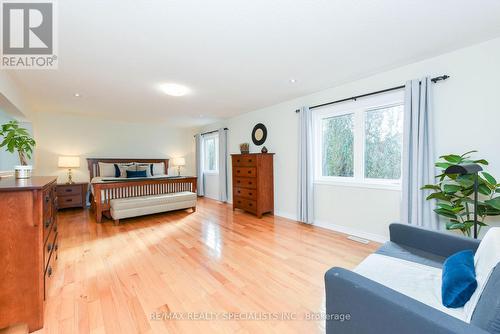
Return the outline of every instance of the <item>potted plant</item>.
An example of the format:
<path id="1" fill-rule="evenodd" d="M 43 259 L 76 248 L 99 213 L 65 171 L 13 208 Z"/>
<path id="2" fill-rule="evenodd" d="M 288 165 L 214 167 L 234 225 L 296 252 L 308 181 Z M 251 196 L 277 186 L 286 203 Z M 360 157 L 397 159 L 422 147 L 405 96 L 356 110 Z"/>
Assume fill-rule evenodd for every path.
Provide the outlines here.
<path id="1" fill-rule="evenodd" d="M 20 166 L 14 166 L 16 178 L 31 178 L 32 166 L 28 165 L 28 161 L 31 157 L 36 143 L 26 129 L 19 126 L 19 122 L 14 120 L 2 125 L 0 129 L 0 137 L 3 137 L 3 141 L 0 144 L 0 148 L 5 147 L 8 152 L 14 153 L 16 150 L 19 156 Z"/>
<path id="2" fill-rule="evenodd" d="M 442 170 L 436 177 L 439 181 L 435 184 L 426 185 L 421 188 L 433 191 L 426 199 L 429 200 L 437 199 L 437 208 L 433 210 L 439 215 L 447 219 L 446 225 L 446 229 L 451 230 L 460 230 L 465 236 L 471 236 L 471 229 L 474 225 L 473 212 L 474 175 L 445 174 L 444 171 L 449 167 L 453 165 L 475 163 L 484 166 L 488 166 L 488 161 L 481 159 L 471 159 L 470 154 L 477 151 L 471 151 L 460 155 L 456 154 L 452 154 L 441 156 L 439 161 L 434 165 Z M 485 219 L 489 216 L 496 216 L 500 215 L 500 184 L 492 175 L 485 171 L 479 173 L 478 180 L 479 184 L 478 189 L 480 196 L 478 203 L 478 221 L 479 229 L 483 226 L 487 226 Z"/>

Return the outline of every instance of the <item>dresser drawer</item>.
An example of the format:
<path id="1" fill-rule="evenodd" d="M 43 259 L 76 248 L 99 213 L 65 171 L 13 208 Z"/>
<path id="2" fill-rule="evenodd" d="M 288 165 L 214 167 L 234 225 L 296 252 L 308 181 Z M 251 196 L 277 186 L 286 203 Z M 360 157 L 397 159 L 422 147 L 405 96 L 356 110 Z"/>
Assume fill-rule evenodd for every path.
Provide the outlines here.
<path id="1" fill-rule="evenodd" d="M 57 188 L 57 194 L 60 198 L 62 196 L 81 195 L 82 190 L 82 186 L 80 185 L 62 185 L 64 186 L 59 185 Z"/>
<path id="2" fill-rule="evenodd" d="M 59 196 L 58 199 L 58 207 L 61 208 L 80 206 L 82 205 L 82 196 L 80 193 L 79 195 L 63 196 Z"/>
<path id="3" fill-rule="evenodd" d="M 239 155 L 237 156 L 233 156 L 232 161 L 232 165 L 234 166 L 243 167 L 250 166 L 248 167 L 253 167 L 257 165 L 257 159 L 255 156 L 249 155 Z"/>
<path id="4" fill-rule="evenodd" d="M 234 187 L 238 187 L 255 189 L 257 185 L 257 179 L 255 178 L 239 177 L 235 177 L 234 180 Z"/>
<path id="5" fill-rule="evenodd" d="M 248 199 L 256 200 L 257 198 L 257 193 L 255 189 L 251 189 L 235 187 L 234 190 L 234 196 L 240 197 Z"/>
<path id="6" fill-rule="evenodd" d="M 46 242 L 51 230 L 52 230 L 54 224 L 55 219 L 53 215 L 44 216 L 43 225 L 43 240 L 44 244 Z"/>
<path id="7" fill-rule="evenodd" d="M 48 264 L 51 255 L 54 251 L 56 247 L 58 234 L 56 231 L 55 233 L 51 233 L 48 240 L 47 241 L 44 246 L 44 268 L 46 271 Z"/>
<path id="8" fill-rule="evenodd" d="M 233 205 L 237 208 L 252 212 L 256 212 L 257 208 L 257 203 L 256 201 L 235 196 L 234 198 Z"/>
<path id="9" fill-rule="evenodd" d="M 233 170 L 234 176 L 239 177 L 256 177 L 256 168 L 254 167 L 234 167 Z"/>
<path id="10" fill-rule="evenodd" d="M 57 253 L 58 253 L 57 248 L 57 237 L 56 240 L 56 247 L 51 253 L 49 257 L 47 265 L 44 272 L 44 299 L 47 299 L 48 287 L 52 278 L 54 274 L 55 268 L 57 262 L 56 261 L 58 256 Z"/>

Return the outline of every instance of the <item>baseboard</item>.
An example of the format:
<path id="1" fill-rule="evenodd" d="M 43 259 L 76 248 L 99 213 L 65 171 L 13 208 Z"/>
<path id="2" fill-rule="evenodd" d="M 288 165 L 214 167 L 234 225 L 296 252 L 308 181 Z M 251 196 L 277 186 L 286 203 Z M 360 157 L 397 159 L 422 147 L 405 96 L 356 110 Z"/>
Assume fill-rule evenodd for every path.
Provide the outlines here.
<path id="1" fill-rule="evenodd" d="M 385 236 L 377 234 L 367 232 L 357 229 L 340 225 L 333 224 L 329 222 L 320 221 L 316 220 L 313 225 L 316 226 L 327 229 L 361 238 L 376 242 L 383 243 L 389 240 L 389 238 Z M 296 215 L 286 212 L 275 210 L 275 215 L 281 217 L 289 219 L 294 221 L 298 221 Z"/>
<path id="2" fill-rule="evenodd" d="M 346 234 L 377 242 L 383 243 L 389 240 L 389 238 L 385 236 L 377 234 L 366 232 L 355 228 L 334 224 L 328 222 L 320 221 L 316 220 L 313 225 L 316 226 L 332 230 Z"/>
<path id="3" fill-rule="evenodd" d="M 274 212 L 275 217 L 276 216 L 277 216 L 289 219 L 295 221 L 297 221 L 297 219 L 296 215 L 287 212 L 276 210 Z"/>

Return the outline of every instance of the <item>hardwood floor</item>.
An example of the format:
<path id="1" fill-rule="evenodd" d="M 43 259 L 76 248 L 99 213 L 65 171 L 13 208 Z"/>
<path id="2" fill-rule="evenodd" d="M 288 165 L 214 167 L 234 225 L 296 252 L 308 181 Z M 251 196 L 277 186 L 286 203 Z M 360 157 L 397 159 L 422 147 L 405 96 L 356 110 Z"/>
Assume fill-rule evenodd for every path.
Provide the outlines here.
<path id="1" fill-rule="evenodd" d="M 195 213 L 180 211 L 124 220 L 116 227 L 109 219 L 98 225 L 88 210 L 74 209 L 59 212 L 60 240 L 59 259 L 49 291 L 45 312 L 45 327 L 36 333 L 313 333 L 324 333 L 324 321 L 302 320 L 307 314 L 324 311 L 324 291 L 323 274 L 332 266 L 353 267 L 380 245 L 372 242 L 366 245 L 349 240 L 343 234 L 301 224 L 279 217 L 265 216 L 261 219 L 239 211 L 233 212 L 231 206 L 206 199 L 200 199 Z M 196 316 L 214 320 L 166 320 L 167 315 L 178 317 Z M 226 320 L 231 315 L 249 318 L 267 317 L 271 320 Z M 275 320 L 278 315 L 296 320 Z"/>

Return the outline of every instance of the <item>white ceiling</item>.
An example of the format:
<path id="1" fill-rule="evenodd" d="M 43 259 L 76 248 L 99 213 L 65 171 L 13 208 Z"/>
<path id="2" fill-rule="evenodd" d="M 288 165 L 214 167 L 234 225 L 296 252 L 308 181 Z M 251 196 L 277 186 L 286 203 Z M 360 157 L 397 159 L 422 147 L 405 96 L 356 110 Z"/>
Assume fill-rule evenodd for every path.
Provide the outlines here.
<path id="1" fill-rule="evenodd" d="M 58 0 L 59 34 L 59 70 L 16 71 L 13 75 L 24 89 L 36 112 L 59 112 L 83 114 L 132 121 L 161 121 L 184 126 L 199 125 L 274 104 L 394 67 L 500 36 L 500 1 L 496 0 L 284 0 L 174 0 L 168 1 L 106 0 Z M 155 86 L 162 82 L 175 82 L 189 86 L 194 92 L 186 97 L 172 97 L 162 94 Z M 289 78 L 296 78 L 298 83 L 290 84 Z M 81 94 L 80 99 L 73 96 L 77 92 Z"/>

